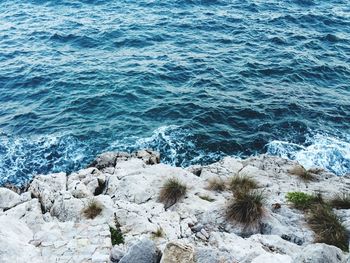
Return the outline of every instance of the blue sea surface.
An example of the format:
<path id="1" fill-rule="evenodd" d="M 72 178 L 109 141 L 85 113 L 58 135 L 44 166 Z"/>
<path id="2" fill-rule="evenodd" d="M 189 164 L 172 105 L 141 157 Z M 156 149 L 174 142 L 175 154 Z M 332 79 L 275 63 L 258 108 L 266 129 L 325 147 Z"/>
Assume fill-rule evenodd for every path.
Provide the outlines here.
<path id="1" fill-rule="evenodd" d="M 69 172 L 84 167 L 98 154 L 105 151 L 131 151 L 141 148 L 151 148 L 161 152 L 162 161 L 173 165 L 184 166 L 209 163 L 228 155 L 244 157 L 260 153 L 267 153 L 298 160 L 307 167 L 317 165 L 341 175 L 350 173 L 350 5 L 348 0 L 137 0 L 108 1 L 104 0 L 1 0 L 0 5 L 0 185 L 9 182 L 17 184 L 25 183 L 36 174 L 63 171 Z"/>

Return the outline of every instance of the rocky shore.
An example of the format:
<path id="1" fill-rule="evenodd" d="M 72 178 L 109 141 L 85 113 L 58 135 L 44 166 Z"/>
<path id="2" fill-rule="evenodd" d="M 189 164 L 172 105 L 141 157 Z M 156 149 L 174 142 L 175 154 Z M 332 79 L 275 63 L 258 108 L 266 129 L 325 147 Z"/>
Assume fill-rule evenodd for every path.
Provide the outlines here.
<path id="1" fill-rule="evenodd" d="M 109 262 L 132 263 L 224 263 L 243 262 L 264 263 L 315 262 L 319 263 L 350 262 L 347 243 L 345 249 L 323 243 L 316 243 L 318 235 L 310 225 L 305 210 L 296 207 L 286 196 L 292 192 L 301 192 L 314 196 L 322 196 L 322 200 L 330 200 L 340 193 L 350 193 L 350 176 L 338 177 L 331 173 L 315 168 L 307 171 L 296 162 L 266 155 L 262 155 L 242 160 L 229 157 L 207 166 L 194 166 L 184 169 L 159 163 L 159 155 L 155 152 L 143 150 L 132 154 L 111 152 L 102 154 L 87 168 L 68 175 L 63 173 L 36 176 L 26 188 L 21 190 L 7 187 L 0 188 L 0 262 L 6 263 L 21 262 Z M 235 176 L 247 177 L 257 182 L 257 190 L 264 197 L 261 215 L 252 225 L 228 219 L 227 208 L 232 200 L 237 199 L 227 185 L 230 179 Z M 182 196 L 167 204 L 161 201 L 160 195 L 165 183 L 170 180 L 176 180 L 184 186 Z M 350 230 L 350 209 L 330 208 L 345 230 L 347 234 Z M 219 187 L 213 187 L 213 182 L 217 183 Z"/>

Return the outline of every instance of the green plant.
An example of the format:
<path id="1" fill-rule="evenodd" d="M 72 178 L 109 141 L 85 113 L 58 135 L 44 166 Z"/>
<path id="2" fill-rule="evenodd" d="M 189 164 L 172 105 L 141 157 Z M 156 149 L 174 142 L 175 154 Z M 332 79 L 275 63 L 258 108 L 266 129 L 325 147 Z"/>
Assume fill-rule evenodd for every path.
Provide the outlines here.
<path id="1" fill-rule="evenodd" d="M 162 188 L 161 189 L 159 196 L 159 201 L 163 203 L 165 205 L 165 209 L 173 205 L 179 200 L 183 197 L 184 197 L 187 191 L 187 186 L 179 181 L 179 180 L 175 178 L 171 178 L 166 180 Z"/>
<path id="2" fill-rule="evenodd" d="M 350 209 L 350 195 L 345 193 L 341 194 L 339 194 L 335 196 L 330 200 L 330 204 L 333 208 L 342 209 Z"/>
<path id="3" fill-rule="evenodd" d="M 321 195 L 320 194 L 316 195 L 312 195 L 302 192 L 290 192 L 288 193 L 287 193 L 286 197 L 289 202 L 293 203 L 294 207 L 298 209 L 305 209 L 310 208 L 311 205 L 323 203 L 323 199 Z"/>
<path id="4" fill-rule="evenodd" d="M 218 178 L 213 178 L 209 180 L 208 183 L 207 189 L 210 190 L 216 191 L 219 192 L 224 191 L 226 187 L 225 188 L 225 183 L 222 179 Z"/>
<path id="5" fill-rule="evenodd" d="M 349 237 L 347 233 L 346 229 L 341 223 L 338 217 L 334 214 L 329 206 L 323 205 L 315 205 L 310 211 L 307 216 L 307 221 L 311 229 L 315 232 L 316 236 L 316 242 L 324 243 L 336 246 L 345 251 L 348 251 L 348 241 Z"/>
<path id="6" fill-rule="evenodd" d="M 124 238 L 119 228 L 117 227 L 118 228 L 109 227 L 111 235 L 111 241 L 113 246 L 116 245 L 118 245 L 124 243 Z"/>
<path id="7" fill-rule="evenodd" d="M 200 198 L 209 202 L 212 202 L 216 200 L 212 198 L 208 195 L 199 195 Z"/>
<path id="8" fill-rule="evenodd" d="M 159 226 L 155 232 L 152 232 L 152 236 L 155 238 L 159 238 L 164 236 L 164 232 L 162 228 L 160 227 Z"/>
<path id="9" fill-rule="evenodd" d="M 236 221 L 245 225 L 246 226 L 252 226 L 260 221 L 264 214 L 264 207 L 265 197 L 263 193 L 256 191 L 246 192 L 240 194 L 230 201 L 226 209 L 226 213 L 227 219 L 231 220 Z"/>
<path id="10" fill-rule="evenodd" d="M 96 201 L 97 200 L 91 199 L 93 200 L 90 200 L 85 208 L 83 209 L 83 213 L 85 217 L 89 219 L 93 219 L 97 216 L 102 212 L 102 208 L 101 204 Z"/>
<path id="11" fill-rule="evenodd" d="M 246 192 L 250 191 L 250 190 L 258 188 L 258 184 L 256 180 L 251 178 L 247 176 L 241 176 L 237 175 L 232 177 L 229 182 L 229 187 L 230 189 L 235 195 L 239 195 Z"/>

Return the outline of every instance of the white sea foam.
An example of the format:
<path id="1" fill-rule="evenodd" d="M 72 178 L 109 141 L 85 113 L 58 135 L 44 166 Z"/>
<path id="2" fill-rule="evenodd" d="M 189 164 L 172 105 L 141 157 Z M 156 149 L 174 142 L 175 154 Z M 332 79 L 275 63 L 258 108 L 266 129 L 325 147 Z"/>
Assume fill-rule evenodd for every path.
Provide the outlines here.
<path id="1" fill-rule="evenodd" d="M 308 136 L 305 146 L 289 142 L 276 140 L 267 144 L 267 153 L 273 155 L 281 156 L 282 157 L 296 160 L 307 168 L 318 166 L 333 172 L 339 175 L 344 175 L 350 173 L 350 145 L 349 140 L 346 140 L 324 134 L 317 134 Z"/>
<path id="2" fill-rule="evenodd" d="M 153 131 L 149 137 L 140 138 L 134 137 L 116 141 L 110 146 L 111 150 L 125 150 L 130 151 L 147 148 L 155 150 L 161 153 L 162 162 L 182 167 L 197 163 L 205 163 L 209 161 L 217 160 L 224 154 L 220 152 L 210 152 L 199 148 L 194 135 L 187 129 L 174 125 L 169 125 L 167 126 L 162 126 Z"/>

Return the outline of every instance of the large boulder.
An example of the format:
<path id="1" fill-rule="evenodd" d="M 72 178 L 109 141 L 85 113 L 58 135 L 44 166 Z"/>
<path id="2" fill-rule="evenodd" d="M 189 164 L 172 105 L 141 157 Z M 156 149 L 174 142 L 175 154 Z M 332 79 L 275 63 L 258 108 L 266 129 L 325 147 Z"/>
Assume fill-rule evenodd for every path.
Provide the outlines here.
<path id="1" fill-rule="evenodd" d="M 32 195 L 40 200 L 42 207 L 44 212 L 50 211 L 51 208 L 56 199 L 59 195 L 61 191 L 66 191 L 66 182 L 67 178 L 65 173 L 55 173 L 57 174 L 42 175 L 36 176 L 30 185 L 28 191 L 30 191 Z"/>
<path id="2" fill-rule="evenodd" d="M 322 243 L 319 243 L 315 244 L 310 244 L 304 247 L 301 252 L 297 255 L 295 256 L 294 261 L 295 262 L 306 263 L 340 263 L 345 261 L 344 255 L 342 251 L 338 248 L 334 246 L 327 245 Z"/>
<path id="3" fill-rule="evenodd" d="M 106 152 L 101 154 L 88 166 L 91 167 L 95 167 L 100 170 L 110 167 L 115 167 L 117 161 L 126 160 L 127 160 L 131 157 L 130 156 L 128 153 L 122 152 Z"/>
<path id="4" fill-rule="evenodd" d="M 37 263 L 42 262 L 40 259 L 40 252 L 38 248 L 30 244 L 29 243 L 33 236 L 33 232 L 29 229 L 27 225 L 15 218 L 8 216 L 0 216 L 0 262 L 5 263 L 10 263 L 24 261 L 28 262 Z"/>
<path id="5" fill-rule="evenodd" d="M 194 253 L 195 255 L 194 249 L 192 246 L 179 243 L 180 242 L 171 242 L 166 245 L 166 246 L 162 257 L 160 263 L 194 263 Z"/>
<path id="6" fill-rule="evenodd" d="M 125 255 L 123 256 L 119 262 L 120 263 L 129 263 L 133 262 L 142 263 L 155 263 L 159 262 L 160 253 L 157 248 L 153 241 L 145 238 L 137 242 L 129 248 Z"/>
<path id="7" fill-rule="evenodd" d="M 83 208 L 84 208 L 84 202 L 80 199 L 74 198 L 69 192 L 65 192 L 58 196 L 52 207 L 50 211 L 51 215 L 58 218 L 59 220 L 63 222 L 70 221 L 76 221 L 80 220 Z"/>
<path id="8" fill-rule="evenodd" d="M 20 203 L 21 201 L 21 196 L 9 189 L 0 187 L 0 209 L 7 209 L 12 207 Z"/>

